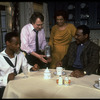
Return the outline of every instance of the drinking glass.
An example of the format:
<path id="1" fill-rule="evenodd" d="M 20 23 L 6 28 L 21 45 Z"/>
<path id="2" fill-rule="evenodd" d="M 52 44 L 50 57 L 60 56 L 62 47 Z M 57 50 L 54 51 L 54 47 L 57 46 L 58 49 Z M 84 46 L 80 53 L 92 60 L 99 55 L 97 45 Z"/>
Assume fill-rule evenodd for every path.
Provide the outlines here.
<path id="1" fill-rule="evenodd" d="M 24 75 L 24 78 L 27 78 L 28 76 L 28 66 L 26 65 L 22 67 Z"/>

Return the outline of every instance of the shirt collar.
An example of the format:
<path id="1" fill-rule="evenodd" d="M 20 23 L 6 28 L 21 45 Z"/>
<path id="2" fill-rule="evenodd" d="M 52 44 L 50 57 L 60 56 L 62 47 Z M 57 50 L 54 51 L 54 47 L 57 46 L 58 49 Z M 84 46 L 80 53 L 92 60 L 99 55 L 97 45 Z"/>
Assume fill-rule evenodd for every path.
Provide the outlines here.
<path id="1" fill-rule="evenodd" d="M 6 53 L 6 51 L 5 53 L 6 48 L 0 53 L 4 56 L 9 57 Z M 15 53 L 14 56 L 15 57 L 18 55 Z"/>
<path id="2" fill-rule="evenodd" d="M 80 44 L 82 46 L 85 44 Z"/>
<path id="3" fill-rule="evenodd" d="M 34 28 L 32 24 L 30 24 L 30 27 L 33 32 L 33 30 Z"/>
<path id="4" fill-rule="evenodd" d="M 82 43 L 79 45 L 83 46 L 87 44 L 88 44 L 89 41 L 84 42 L 86 43 Z"/>
<path id="5" fill-rule="evenodd" d="M 88 44 L 89 40 L 85 42 L 84 45 Z"/>

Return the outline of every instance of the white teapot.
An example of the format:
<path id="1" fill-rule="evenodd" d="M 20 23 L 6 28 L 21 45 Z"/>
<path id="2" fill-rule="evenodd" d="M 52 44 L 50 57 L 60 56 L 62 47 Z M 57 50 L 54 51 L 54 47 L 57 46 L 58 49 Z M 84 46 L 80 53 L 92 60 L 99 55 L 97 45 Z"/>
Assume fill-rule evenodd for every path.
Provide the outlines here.
<path id="1" fill-rule="evenodd" d="M 44 79 L 51 79 L 51 73 L 48 68 L 49 67 L 47 67 L 44 72 Z"/>

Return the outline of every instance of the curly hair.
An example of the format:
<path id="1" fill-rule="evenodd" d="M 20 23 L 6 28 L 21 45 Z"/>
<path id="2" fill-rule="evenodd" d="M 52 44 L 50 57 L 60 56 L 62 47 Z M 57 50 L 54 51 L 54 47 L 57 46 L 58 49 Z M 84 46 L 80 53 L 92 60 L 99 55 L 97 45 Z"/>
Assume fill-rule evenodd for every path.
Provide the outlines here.
<path id="1" fill-rule="evenodd" d="M 12 38 L 15 37 L 19 37 L 19 33 L 15 31 L 11 31 L 13 32 L 9 32 L 5 34 L 5 43 L 7 41 L 11 42 Z"/>
<path id="2" fill-rule="evenodd" d="M 60 10 L 56 11 L 56 12 L 54 16 L 55 21 L 57 16 L 62 16 L 66 22 L 68 19 L 68 15 L 67 11 L 63 10 Z"/>

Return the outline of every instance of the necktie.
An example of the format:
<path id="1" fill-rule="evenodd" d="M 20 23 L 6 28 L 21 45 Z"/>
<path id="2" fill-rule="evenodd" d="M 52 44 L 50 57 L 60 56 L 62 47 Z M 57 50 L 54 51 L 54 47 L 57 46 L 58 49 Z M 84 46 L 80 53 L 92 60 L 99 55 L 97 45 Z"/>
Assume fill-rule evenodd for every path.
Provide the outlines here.
<path id="1" fill-rule="evenodd" d="M 40 51 L 39 50 L 38 41 L 38 31 L 34 29 L 34 30 L 36 33 L 36 52 Z"/>
<path id="2" fill-rule="evenodd" d="M 15 67 L 8 57 L 4 56 L 3 56 L 8 63 L 8 64 L 14 68 L 14 72 L 17 76 L 17 72 L 15 68 L 17 63 L 17 58 L 16 56 L 15 63 Z"/>

